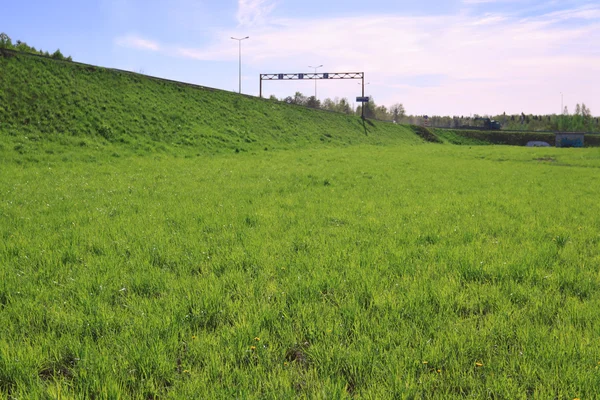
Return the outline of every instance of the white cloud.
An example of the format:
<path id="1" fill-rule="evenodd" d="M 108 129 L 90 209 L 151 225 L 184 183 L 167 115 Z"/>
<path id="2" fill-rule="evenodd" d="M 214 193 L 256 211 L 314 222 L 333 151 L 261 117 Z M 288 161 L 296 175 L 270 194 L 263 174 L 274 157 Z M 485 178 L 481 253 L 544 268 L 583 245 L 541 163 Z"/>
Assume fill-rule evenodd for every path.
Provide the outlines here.
<path id="1" fill-rule="evenodd" d="M 506 14 L 486 14 L 476 17 L 465 13 L 448 16 L 365 15 L 358 17 L 265 19 L 273 3 L 262 0 L 240 0 L 239 20 L 247 25 L 243 32 L 251 38 L 243 43 L 244 70 L 255 74 L 277 72 L 308 72 L 308 65 L 324 64 L 323 72 L 365 72 L 370 85 L 367 90 L 379 103 L 388 104 L 403 100 L 410 112 L 433 114 L 468 114 L 472 107 L 474 113 L 499 112 L 555 112 L 552 99 L 556 93 L 569 92 L 575 102 L 584 102 L 596 112 L 600 109 L 600 98 L 594 94 L 600 92 L 600 81 L 597 77 L 600 61 L 597 45 L 600 41 L 600 19 L 589 19 L 600 12 L 600 5 L 585 7 L 523 19 Z M 207 47 L 187 48 L 175 45 L 163 52 L 179 57 L 205 61 L 237 61 L 237 45 L 229 39 L 240 32 L 224 30 L 212 33 L 214 39 Z M 319 83 L 319 97 L 355 96 L 359 87 L 354 82 L 338 82 Z M 312 90 L 308 83 L 273 83 L 266 84 L 265 91 L 282 96 L 298 90 L 305 91 Z M 155 50 L 160 48 L 158 44 L 138 37 L 129 37 L 123 42 L 133 47 Z M 555 22 L 585 19 L 585 24 Z M 253 77 L 251 85 L 258 92 L 258 79 Z"/>
<path id="2" fill-rule="evenodd" d="M 161 51 L 161 46 L 157 42 L 142 38 L 136 35 L 128 35 L 116 39 L 116 44 L 122 47 L 134 48 L 135 49 L 155 51 Z"/>
<path id="3" fill-rule="evenodd" d="M 275 3 L 271 0 L 238 0 L 238 4 L 237 19 L 240 25 L 247 26 L 252 26 L 264 23 L 267 17 L 275 7 Z"/>

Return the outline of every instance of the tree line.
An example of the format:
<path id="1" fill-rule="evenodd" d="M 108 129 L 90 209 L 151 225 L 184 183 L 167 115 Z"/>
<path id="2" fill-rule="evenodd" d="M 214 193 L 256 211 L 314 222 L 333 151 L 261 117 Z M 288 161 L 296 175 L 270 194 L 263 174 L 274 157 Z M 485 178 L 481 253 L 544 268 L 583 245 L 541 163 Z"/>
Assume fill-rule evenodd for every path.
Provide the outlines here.
<path id="1" fill-rule="evenodd" d="M 30 46 L 26 43 L 18 40 L 14 43 L 10 37 L 5 33 L 0 33 L 0 49 L 5 49 L 14 50 L 47 57 L 59 60 L 72 61 L 71 55 L 66 57 L 61 53 L 60 49 L 57 49 L 54 53 L 50 54 L 48 51 L 38 50 L 34 47 Z"/>
<path id="2" fill-rule="evenodd" d="M 448 116 L 441 116 L 407 115 L 403 104 L 397 103 L 389 107 L 376 104 L 372 97 L 368 103 L 355 105 L 346 98 L 327 98 L 322 101 L 312 96 L 306 96 L 300 92 L 296 92 L 294 96 L 290 96 L 280 99 L 273 95 L 269 96 L 272 101 L 278 101 L 307 107 L 352 115 L 363 116 L 363 105 L 365 118 L 404 124 L 422 125 L 427 121 L 428 126 L 435 127 L 452 128 L 456 129 L 478 127 L 483 129 L 484 125 L 482 118 L 488 118 L 499 122 L 504 130 L 518 130 L 539 131 L 600 132 L 600 122 L 598 118 L 593 116 L 591 111 L 584 103 L 576 105 L 574 113 L 570 114 L 566 106 L 562 114 L 538 115 L 521 113 L 512 115 L 504 113 L 500 115 Z"/>
<path id="3" fill-rule="evenodd" d="M 539 115 L 520 113 L 522 114 L 513 114 L 487 115 L 481 116 L 477 115 L 465 117 L 466 116 L 431 116 L 427 118 L 429 126 L 436 127 L 441 127 L 454 128 L 458 129 L 468 127 L 483 127 L 483 122 L 480 118 L 488 118 L 496 121 L 501 124 L 502 129 L 509 130 L 546 131 L 579 132 L 600 132 L 600 121 L 598 117 L 594 117 L 589 109 L 584 103 L 576 105 L 574 114 L 570 114 L 566 106 L 562 114 L 553 114 Z M 416 118 L 416 124 L 422 123 L 422 119 Z"/>
<path id="4" fill-rule="evenodd" d="M 312 108 L 352 115 L 362 115 L 363 111 L 362 109 L 363 105 L 361 104 L 355 107 L 347 98 L 335 98 L 333 99 L 327 98 L 322 101 L 312 96 L 306 96 L 300 92 L 296 92 L 294 96 L 290 96 L 280 99 L 273 95 L 269 96 L 271 100 L 284 102 L 290 104 L 294 104 Z M 369 102 L 364 104 L 364 115 L 366 118 L 401 123 L 406 116 L 405 108 L 402 104 L 397 103 L 389 107 L 382 105 L 377 105 L 372 97 Z"/>

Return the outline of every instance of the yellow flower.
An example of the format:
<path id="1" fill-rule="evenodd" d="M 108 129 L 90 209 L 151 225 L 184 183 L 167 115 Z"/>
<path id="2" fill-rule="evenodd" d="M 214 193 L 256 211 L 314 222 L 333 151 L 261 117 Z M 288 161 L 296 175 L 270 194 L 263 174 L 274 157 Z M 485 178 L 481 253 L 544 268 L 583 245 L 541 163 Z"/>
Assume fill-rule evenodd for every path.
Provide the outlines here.
<path id="1" fill-rule="evenodd" d="M 478 367 L 482 367 L 483 365 L 484 364 L 480 362 L 476 362 L 475 365 Z"/>
<path id="2" fill-rule="evenodd" d="M 426 364 L 424 365 L 428 364 L 428 361 L 423 361 L 423 364 Z"/>
<path id="3" fill-rule="evenodd" d="M 252 346 L 249 348 L 253 351 L 256 350 L 256 346 Z"/>
<path id="4" fill-rule="evenodd" d="M 288 366 L 290 364 L 288 362 L 284 362 L 284 366 Z"/>
<path id="5" fill-rule="evenodd" d="M 258 337 L 255 337 L 254 340 L 258 342 L 258 341 L 262 340 Z"/>
<path id="6" fill-rule="evenodd" d="M 192 338 L 192 340 L 197 340 L 197 336 L 193 335 Z"/>
<path id="7" fill-rule="evenodd" d="M 190 371 L 188 370 L 184 370 L 183 373 L 186 374 L 190 374 Z"/>
<path id="8" fill-rule="evenodd" d="M 438 368 L 437 373 L 441 373 L 441 369 L 439 369 Z"/>

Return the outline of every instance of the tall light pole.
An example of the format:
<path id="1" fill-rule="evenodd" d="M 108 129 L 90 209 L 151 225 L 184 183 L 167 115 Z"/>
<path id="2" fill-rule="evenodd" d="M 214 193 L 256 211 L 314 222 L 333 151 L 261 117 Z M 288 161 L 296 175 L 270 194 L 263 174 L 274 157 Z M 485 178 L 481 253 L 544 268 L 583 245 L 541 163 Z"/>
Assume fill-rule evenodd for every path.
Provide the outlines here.
<path id="1" fill-rule="evenodd" d="M 249 39 L 249 36 L 242 38 L 237 38 L 231 37 L 231 39 L 236 40 L 238 41 L 239 45 L 239 91 L 240 95 L 242 93 L 241 78 L 241 69 L 242 63 L 241 65 L 242 60 L 241 51 L 241 42 L 244 40 Z"/>
<path id="2" fill-rule="evenodd" d="M 313 68 L 315 69 L 315 76 L 316 74 L 317 73 L 317 69 L 323 67 L 323 65 L 320 65 L 315 67 L 313 66 L 308 66 L 308 68 Z M 317 80 L 316 76 L 315 77 L 315 100 L 317 100 Z"/>

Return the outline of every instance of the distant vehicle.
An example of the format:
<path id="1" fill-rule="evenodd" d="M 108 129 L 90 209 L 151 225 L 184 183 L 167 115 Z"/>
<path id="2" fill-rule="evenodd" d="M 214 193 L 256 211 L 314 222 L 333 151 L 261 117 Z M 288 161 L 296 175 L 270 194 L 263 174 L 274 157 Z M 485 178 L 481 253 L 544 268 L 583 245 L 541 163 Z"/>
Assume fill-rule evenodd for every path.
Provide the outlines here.
<path id="1" fill-rule="evenodd" d="M 551 147 L 549 143 L 541 141 L 531 141 L 527 143 L 527 147 Z"/>
<path id="2" fill-rule="evenodd" d="M 485 118 L 481 117 L 477 118 L 475 118 L 474 121 L 483 121 L 484 125 L 484 129 L 493 130 L 500 130 L 501 126 L 500 122 L 491 119 L 486 117 Z"/>

